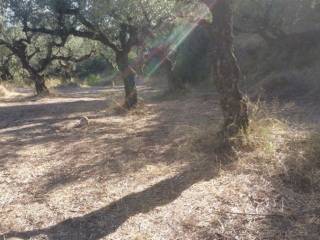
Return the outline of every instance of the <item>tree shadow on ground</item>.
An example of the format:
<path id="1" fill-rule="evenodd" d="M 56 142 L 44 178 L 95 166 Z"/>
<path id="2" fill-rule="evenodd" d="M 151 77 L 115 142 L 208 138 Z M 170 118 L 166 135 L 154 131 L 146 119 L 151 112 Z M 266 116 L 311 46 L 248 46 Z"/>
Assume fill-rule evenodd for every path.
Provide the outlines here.
<path id="1" fill-rule="evenodd" d="M 72 218 L 68 219 L 53 226 L 47 228 L 23 232 L 10 232 L 2 236 L 3 239 L 13 237 L 17 237 L 25 239 L 41 235 L 46 235 L 51 240 L 94 240 L 99 239 L 112 233 L 118 229 L 128 218 L 140 213 L 147 213 L 153 210 L 154 208 L 168 204 L 179 197 L 181 193 L 193 185 L 201 181 L 208 181 L 218 175 L 218 162 L 213 161 L 205 161 L 191 164 L 185 171 L 170 178 L 164 180 L 140 192 L 130 194 L 112 203 L 107 206 L 80 217 Z M 220 160 L 224 157 L 224 162 L 228 164 L 229 158 L 221 155 Z"/>
<path id="2" fill-rule="evenodd" d="M 0 103 L 15 103 L 34 102 L 45 101 L 49 99 L 53 99 L 57 98 L 64 99 L 75 99 L 84 98 L 94 100 L 98 98 L 112 95 L 115 93 L 119 93 L 119 91 L 122 91 L 123 87 L 121 86 L 110 87 L 106 86 L 107 87 L 65 87 L 50 89 L 50 95 L 40 96 L 35 95 L 32 89 L 26 88 L 21 88 L 14 91 L 18 94 L 12 97 L 6 98 L 0 98 Z"/>
<path id="3" fill-rule="evenodd" d="M 169 106 L 165 103 L 152 107 L 156 114 L 138 128 L 134 129 L 134 124 L 123 125 L 116 122 L 103 122 L 88 127 L 88 131 L 84 133 L 76 131 L 56 135 L 49 131 L 45 132 L 41 131 L 33 133 L 33 130 L 39 130 L 39 126 L 13 131 L 7 133 L 15 137 L 21 136 L 21 147 L 26 147 L 48 143 L 54 143 L 54 149 L 65 149 L 67 145 L 78 146 L 74 151 L 67 152 L 61 155 L 59 151 L 50 152 L 49 161 L 62 160 L 63 162 L 38 178 L 34 178 L 23 190 L 33 197 L 42 196 L 60 186 L 65 186 L 74 182 L 80 182 L 86 179 L 99 176 L 104 177 L 111 171 L 116 172 L 119 176 L 137 171 L 145 165 L 152 164 L 167 164 L 168 166 L 175 161 L 184 161 L 183 166 L 188 165 L 187 169 L 181 173 L 158 183 L 141 192 L 130 194 L 112 203 L 107 206 L 80 217 L 72 218 L 47 228 L 26 232 L 12 232 L 2 238 L 13 236 L 27 238 L 44 234 L 50 239 L 73 240 L 98 239 L 113 232 L 118 228 L 129 218 L 139 213 L 146 213 L 159 206 L 166 205 L 178 198 L 180 194 L 194 184 L 198 182 L 214 178 L 218 172 L 216 164 L 220 170 L 221 165 L 213 160 L 197 162 L 192 159 L 179 159 L 172 156 L 172 152 L 176 150 L 181 142 L 179 139 L 186 133 L 181 131 L 172 137 L 171 134 L 178 126 L 199 127 L 202 121 L 214 121 L 211 117 L 221 116 L 220 112 L 216 113 L 215 106 L 212 102 L 217 100 L 213 99 L 209 101 L 200 98 L 194 103 L 184 99 L 176 103 L 176 106 Z M 66 103 L 57 103 L 63 107 L 69 104 L 67 113 L 80 114 L 86 112 L 90 113 L 89 119 L 101 108 L 105 107 L 104 101 L 89 101 L 89 103 L 77 101 L 77 105 Z M 56 106 L 53 112 L 46 112 L 48 106 L 39 105 L 43 112 L 36 108 L 34 114 L 30 108 L 26 117 L 32 123 L 39 121 L 45 125 L 47 120 L 41 117 L 51 116 L 53 121 L 62 121 L 56 117 L 61 109 Z M 93 147 L 97 156 L 82 155 L 84 149 L 89 142 Z M 145 156 L 145 161 L 138 164 L 134 164 L 139 152 L 143 152 Z M 126 121 L 140 121 L 139 115 L 130 119 L 130 115 Z M 205 158 L 216 159 L 216 154 L 208 153 Z M 139 144 L 130 145 L 129 141 L 140 142 Z M 13 114 L 17 109 L 6 108 Z M 13 146 L 16 142 L 12 142 L 7 147 Z M 178 142 L 173 143 L 175 139 L 179 137 Z M 102 120 L 106 120 L 106 116 L 102 116 Z M 159 146 L 164 148 L 159 152 Z M 35 191 L 29 191 L 31 189 L 36 187 Z M 22 107 L 18 111 L 25 111 Z M 121 166 L 117 165 L 119 159 Z M 82 144 L 78 145 L 80 139 Z M 14 118 L 19 118 L 16 114 Z M 130 133 L 126 132 L 130 128 Z"/>
<path id="4" fill-rule="evenodd" d="M 59 120 L 66 117 L 66 115 L 77 114 L 83 114 L 94 111 L 98 112 L 107 108 L 108 105 L 104 99 L 102 100 L 80 101 L 65 102 L 59 103 L 44 103 L 16 105 L 12 106 L 0 107 L 0 114 L 2 117 L 0 120 L 0 129 L 2 128 L 15 127 L 27 124 L 28 123 L 36 123 L 47 122 L 51 123 L 49 119 L 57 119 Z"/>
<path id="5" fill-rule="evenodd" d="M 120 124 L 107 122 L 99 123 L 94 123 L 93 126 L 89 126 L 85 133 L 77 131 L 73 131 L 63 134 L 51 134 L 50 131 L 34 135 L 23 136 L 23 141 L 22 143 L 24 147 L 51 142 L 55 144 L 55 149 L 63 149 L 68 145 L 76 144 L 79 150 L 65 153 L 61 158 L 58 151 L 50 153 L 50 159 L 64 159 L 63 163 L 46 174 L 32 184 L 32 191 L 27 191 L 38 199 L 57 188 L 75 183 L 79 183 L 91 178 L 96 177 L 106 180 L 111 177 L 123 177 L 129 173 L 133 173 L 138 171 L 146 165 L 151 164 L 163 164 L 170 165 L 180 161 L 190 165 L 189 158 L 177 159 L 175 155 L 181 141 L 176 143 L 177 138 L 185 137 L 175 133 L 176 128 L 182 126 L 193 127 L 197 128 L 201 125 L 203 120 L 208 121 L 207 117 L 213 115 L 214 110 L 210 101 L 203 104 L 202 99 L 198 99 L 201 105 L 190 106 L 186 105 L 179 108 L 173 107 L 169 108 L 166 103 L 160 106 L 152 106 L 156 113 L 152 118 L 148 120 L 147 125 L 131 133 L 121 134 L 126 131 L 127 126 L 124 127 Z M 87 148 L 86 144 L 94 143 L 94 149 L 97 155 L 83 157 L 83 151 Z M 136 161 L 139 157 L 139 153 L 143 153 L 145 161 Z M 197 112 L 201 107 L 201 115 Z M 25 129 L 20 131 L 25 134 Z M 78 143 L 81 138 L 82 144 Z M 139 116 L 134 117 L 140 120 Z M 159 150 L 159 146 L 164 149 Z M 91 110 L 96 109 L 92 106 Z M 12 134 L 18 134 L 16 131 Z"/>
<path id="6" fill-rule="evenodd" d="M 156 123 L 149 125 L 149 130 L 141 130 L 137 131 L 131 135 L 124 136 L 114 139 L 103 136 L 106 132 L 110 133 L 112 129 L 112 125 L 106 124 L 102 125 L 98 124 L 96 129 L 91 131 L 86 137 L 96 143 L 95 149 L 99 152 L 108 152 L 108 157 L 102 156 L 97 160 L 86 159 L 86 164 L 78 165 L 81 156 L 76 151 L 70 158 L 71 160 L 65 163 L 61 168 L 53 170 L 42 184 L 34 194 L 34 196 L 42 196 L 59 187 L 78 182 L 78 183 L 94 176 L 98 176 L 106 180 L 108 176 L 117 177 L 123 177 L 129 173 L 139 172 L 146 164 L 162 164 L 171 165 L 178 161 L 175 156 L 177 149 L 177 143 L 172 143 L 172 138 L 169 134 L 173 132 L 173 128 L 181 123 L 172 121 L 169 125 L 168 115 L 161 121 L 157 118 L 162 118 L 167 113 L 162 111 L 156 119 Z M 141 152 L 148 158 L 144 162 L 137 161 Z M 167 146 L 160 153 L 156 148 L 156 146 Z M 113 125 L 115 131 L 120 132 L 124 130 Z M 182 159 L 183 163 L 191 164 L 188 159 Z M 133 141 L 138 144 L 131 147 L 129 141 Z M 209 150 L 213 146 L 208 146 Z M 210 155 L 209 152 L 206 157 Z"/>
<path id="7" fill-rule="evenodd" d="M 79 120 L 81 116 L 86 116 L 86 114 L 95 115 L 99 115 L 99 112 L 104 110 L 108 105 L 105 100 L 95 100 L 91 101 L 81 101 L 49 103 L 39 103 L 35 104 L 25 103 L 22 105 L 17 105 L 0 107 L 0 135 L 2 136 L 1 143 L 2 151 L 0 155 L 0 167 L 9 161 L 11 161 L 18 156 L 17 151 L 30 145 L 44 144 L 48 142 L 61 141 L 70 140 L 70 135 L 73 135 L 72 139 L 76 139 L 79 138 L 79 134 L 70 133 L 58 134 L 56 132 L 57 128 L 54 124 L 67 123 L 72 123 L 76 124 Z"/>

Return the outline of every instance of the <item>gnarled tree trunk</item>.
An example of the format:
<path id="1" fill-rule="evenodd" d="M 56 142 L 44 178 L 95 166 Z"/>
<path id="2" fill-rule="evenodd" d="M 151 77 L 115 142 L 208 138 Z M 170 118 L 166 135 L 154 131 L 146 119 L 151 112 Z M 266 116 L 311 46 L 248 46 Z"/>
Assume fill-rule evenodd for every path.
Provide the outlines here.
<path id="1" fill-rule="evenodd" d="M 24 68 L 29 72 L 31 78 L 34 82 L 37 95 L 45 95 L 49 94 L 49 91 L 45 84 L 45 81 L 43 76 L 42 76 L 28 64 L 23 64 Z"/>
<path id="2" fill-rule="evenodd" d="M 34 80 L 35 86 L 36 91 L 37 95 L 45 95 L 49 94 L 49 91 L 45 84 L 45 81 L 43 77 L 38 74 L 34 75 L 32 75 L 32 79 Z"/>
<path id="3" fill-rule="evenodd" d="M 229 138 L 234 136 L 239 133 L 239 131 L 247 129 L 249 124 L 247 102 L 245 98 L 239 89 L 238 84 L 241 77 L 241 71 L 234 53 L 233 38 L 233 17 L 231 4 L 232 0 L 215 0 L 206 2 L 211 2 L 211 4 L 206 3 L 210 8 L 212 15 L 212 36 L 214 40 L 212 47 L 213 53 L 212 51 L 216 86 L 220 96 L 220 102 L 224 117 L 224 122 L 222 132 L 224 139 L 228 141 Z"/>
<path id="4" fill-rule="evenodd" d="M 20 59 L 24 68 L 27 70 L 30 75 L 31 78 L 34 82 L 37 95 L 45 95 L 49 94 L 49 91 L 45 84 L 45 80 L 44 77 L 39 74 L 24 58 L 20 57 Z"/>
<path id="5" fill-rule="evenodd" d="M 36 91 L 37 95 L 45 95 L 49 94 L 49 91 L 45 84 L 45 80 L 43 76 L 41 76 L 37 70 L 30 65 L 29 60 L 26 54 L 26 46 L 24 45 L 16 45 L 19 46 L 16 48 L 12 48 L 12 51 L 15 52 L 17 57 L 19 57 L 20 60 L 23 67 L 29 74 L 32 81 L 34 81 Z"/>
<path id="6" fill-rule="evenodd" d="M 121 77 L 124 83 L 125 93 L 125 107 L 129 109 L 135 106 L 138 102 L 138 97 L 135 80 L 136 74 L 134 70 L 130 67 L 128 53 L 124 52 L 119 52 L 116 57 L 117 64 L 121 74 Z"/>

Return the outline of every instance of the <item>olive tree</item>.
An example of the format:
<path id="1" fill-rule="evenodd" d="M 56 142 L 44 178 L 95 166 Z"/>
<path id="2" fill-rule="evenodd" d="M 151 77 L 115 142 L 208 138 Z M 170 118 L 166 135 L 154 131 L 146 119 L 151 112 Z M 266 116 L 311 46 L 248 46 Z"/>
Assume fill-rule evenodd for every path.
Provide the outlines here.
<path id="1" fill-rule="evenodd" d="M 208 44 L 209 60 L 213 69 L 215 85 L 219 94 L 221 108 L 223 113 L 224 120 L 221 135 L 223 142 L 229 145 L 230 139 L 242 131 L 246 131 L 249 125 L 248 107 L 246 98 L 240 90 L 238 84 L 241 78 L 241 70 L 239 66 L 238 61 L 235 55 L 233 40 L 234 25 L 233 18 L 234 15 L 233 10 L 233 0 L 176 0 L 178 3 L 187 4 L 192 6 L 202 4 L 206 6 L 208 14 L 206 12 L 199 17 L 197 21 L 201 23 L 208 31 L 210 44 Z"/>
<path id="2" fill-rule="evenodd" d="M 0 31 L 0 46 L 4 47 L 14 56 L 20 61 L 21 65 L 29 74 L 31 79 L 34 81 L 37 94 L 49 93 L 45 83 L 44 78 L 41 74 L 49 64 L 53 49 L 54 43 L 48 45 L 46 50 L 38 46 L 39 42 L 37 41 L 39 36 L 32 34 L 28 34 L 24 32 L 18 27 L 5 22 L 3 22 L 2 27 Z M 35 59 L 38 57 L 37 62 Z M 44 57 L 40 57 L 41 54 Z"/>
<path id="3" fill-rule="evenodd" d="M 320 21 L 320 5 L 318 0 L 303 0 L 305 1 L 297 0 L 244 0 L 240 1 L 236 1 L 234 5 L 236 22 L 235 20 L 235 30 L 241 33 L 246 33 L 257 34 L 269 44 L 276 44 L 281 41 L 291 40 L 289 38 L 295 38 L 294 34 L 301 33 L 299 38 L 312 38 L 316 41 L 320 35 L 319 25 Z"/>
<path id="4" fill-rule="evenodd" d="M 21 66 L 29 75 L 30 79 L 34 82 L 37 95 L 44 95 L 50 93 L 45 83 L 45 72 L 52 63 L 57 61 L 72 62 L 79 62 L 91 56 L 93 52 L 79 56 L 68 46 L 69 40 L 68 36 L 44 36 L 39 33 L 29 32 L 25 29 L 23 27 L 20 22 L 15 20 L 12 15 L 11 8 L 10 10 L 11 5 L 7 5 L 2 18 L 2 22 L 0 32 L 0 46 L 5 47 L 10 52 L 10 56 L 13 56 L 20 61 Z"/>
<path id="5" fill-rule="evenodd" d="M 211 20 L 203 20 L 209 30 L 211 41 L 209 45 L 210 59 L 214 74 L 215 85 L 219 94 L 220 102 L 224 118 L 223 127 L 221 133 L 222 138 L 225 143 L 229 143 L 229 139 L 237 134 L 241 131 L 245 131 L 248 127 L 249 123 L 247 102 L 245 97 L 240 90 L 238 84 L 241 78 L 241 71 L 234 51 L 233 40 L 233 0 L 200 0 L 208 9 L 211 16 Z"/>
<path id="6" fill-rule="evenodd" d="M 8 49 L 11 53 L 11 55 L 16 57 L 20 62 L 23 69 L 27 71 L 29 75 L 31 80 L 34 82 L 37 95 L 42 95 L 50 93 L 47 87 L 46 88 L 44 73 L 45 75 L 45 70 L 49 67 L 51 63 L 55 61 L 72 62 L 79 62 L 91 56 L 92 52 L 86 55 L 79 57 L 75 57 L 71 50 L 65 48 L 66 42 L 67 44 L 67 39 L 60 39 L 44 37 L 40 36 L 36 34 L 28 34 L 24 32 L 14 36 L 13 38 L 3 37 L 0 36 L 0 44 Z"/>
<path id="7" fill-rule="evenodd" d="M 16 17 L 20 19 L 25 31 L 29 32 L 47 34 L 55 36 L 66 37 L 71 35 L 100 42 L 114 53 L 117 67 L 120 73 L 120 78 L 124 81 L 125 95 L 125 106 L 128 108 L 134 107 L 137 103 L 138 99 L 135 80 L 136 74 L 132 66 L 129 61 L 129 56 L 133 48 L 141 45 L 148 36 L 150 29 L 156 28 L 170 17 L 170 10 L 173 5 L 173 1 L 167 0 L 162 1 L 150 0 L 134 0 L 130 1 L 124 0 L 99 0 L 95 1 L 85 0 L 27 0 L 23 1 L 17 0 L 9 0 Z"/>

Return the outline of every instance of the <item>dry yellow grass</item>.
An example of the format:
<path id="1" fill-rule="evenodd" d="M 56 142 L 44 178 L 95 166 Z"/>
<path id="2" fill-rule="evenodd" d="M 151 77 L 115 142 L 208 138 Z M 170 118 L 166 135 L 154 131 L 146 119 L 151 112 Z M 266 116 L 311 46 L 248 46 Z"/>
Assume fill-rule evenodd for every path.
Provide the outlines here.
<path id="1" fill-rule="evenodd" d="M 12 93 L 12 92 L 8 90 L 8 88 L 2 85 L 0 85 L 0 97 L 8 97 L 13 94 Z"/>

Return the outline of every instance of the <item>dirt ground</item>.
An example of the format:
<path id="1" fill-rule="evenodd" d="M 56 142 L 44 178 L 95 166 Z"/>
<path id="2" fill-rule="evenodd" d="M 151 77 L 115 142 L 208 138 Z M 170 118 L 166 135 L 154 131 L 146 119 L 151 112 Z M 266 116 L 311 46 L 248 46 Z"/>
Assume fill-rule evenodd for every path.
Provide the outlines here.
<path id="1" fill-rule="evenodd" d="M 274 139 L 277 146 L 270 158 L 277 162 L 275 169 L 272 173 L 263 170 L 266 164 L 251 165 L 253 159 L 236 162 L 216 154 L 210 142 L 221 121 L 221 117 L 216 96 L 209 91 L 199 91 L 175 98 L 161 97 L 161 92 L 149 87 L 140 87 L 141 105 L 129 114 L 119 108 L 122 98 L 122 88 L 107 89 L 101 88 L 61 90 L 53 97 L 37 99 L 28 96 L 28 91 L 24 96 L 0 100 L 0 240 L 14 237 L 25 239 L 76 240 L 117 239 L 127 240 L 232 239 L 320 239 L 320 215 L 317 208 L 320 201 L 320 182 L 288 181 L 290 174 L 284 174 L 278 169 L 284 169 L 289 173 L 287 161 L 293 154 L 281 154 L 278 148 L 289 147 L 283 135 Z M 306 129 L 295 126 L 290 134 L 308 134 Z M 81 117 L 88 117 L 90 125 L 78 127 Z M 247 160 L 252 153 L 238 153 Z M 294 189 L 297 184 L 306 184 L 298 189 Z M 198 139 L 206 134 L 203 143 Z M 318 169 L 312 168 L 314 172 L 318 175 Z M 259 157 L 255 154 L 255 164 Z"/>

